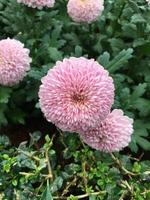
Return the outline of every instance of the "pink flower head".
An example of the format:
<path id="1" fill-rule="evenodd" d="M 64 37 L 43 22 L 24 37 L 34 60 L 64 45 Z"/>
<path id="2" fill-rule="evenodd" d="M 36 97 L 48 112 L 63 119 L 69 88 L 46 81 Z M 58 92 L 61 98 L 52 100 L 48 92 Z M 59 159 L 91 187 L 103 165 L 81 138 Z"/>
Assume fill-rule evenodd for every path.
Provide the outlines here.
<path id="1" fill-rule="evenodd" d="M 150 0 L 145 0 L 149 3 L 147 4 L 150 5 Z"/>
<path id="2" fill-rule="evenodd" d="M 114 86 L 112 78 L 109 76 L 108 72 L 93 59 L 87 59 L 83 57 L 78 58 L 73 57 L 63 60 L 62 62 L 58 61 L 53 69 L 50 69 L 48 73 L 42 80 L 42 84 L 39 91 L 40 103 L 40 107 L 48 121 L 52 122 L 58 127 L 64 131 L 77 132 L 80 130 L 84 130 L 90 127 L 94 127 L 97 123 L 105 118 L 108 114 L 113 103 L 114 99 Z"/>
<path id="3" fill-rule="evenodd" d="M 17 0 L 18 3 L 23 3 L 28 6 L 30 7 L 42 9 L 44 7 L 53 7 L 55 2 L 55 0 Z"/>
<path id="4" fill-rule="evenodd" d="M 80 136 L 83 141 L 95 149 L 100 150 L 105 152 L 109 152 L 118 151 L 127 146 L 131 140 L 131 135 L 133 132 L 133 119 L 130 118 L 124 115 L 123 111 L 119 109 L 114 109 L 106 118 L 106 119 L 101 122 L 97 127 L 98 128 L 90 129 L 88 131 L 80 133 Z"/>
<path id="5" fill-rule="evenodd" d="M 25 75 L 26 77 L 26 72 L 30 69 L 30 65 L 31 59 L 29 56 L 29 50 L 25 48 L 24 49 L 24 44 L 21 43 L 21 42 L 14 39 L 9 39 L 9 38 L 0 41 L 0 84 L 6 86 L 11 86 L 16 84 L 24 78 Z"/>
<path id="6" fill-rule="evenodd" d="M 67 5 L 67 10 L 70 17 L 76 22 L 85 22 L 90 23 L 94 21 L 101 15 L 104 8 L 103 3 L 104 5 L 104 0 L 69 0 L 68 4 Z"/>

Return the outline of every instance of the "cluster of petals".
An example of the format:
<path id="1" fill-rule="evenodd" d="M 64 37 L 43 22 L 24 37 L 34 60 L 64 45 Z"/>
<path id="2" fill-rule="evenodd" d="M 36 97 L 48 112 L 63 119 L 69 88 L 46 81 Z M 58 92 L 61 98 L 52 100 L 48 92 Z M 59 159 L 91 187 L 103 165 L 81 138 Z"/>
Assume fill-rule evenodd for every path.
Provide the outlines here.
<path id="1" fill-rule="evenodd" d="M 54 68 L 49 70 L 47 75 L 42 78 L 42 83 L 40 87 L 39 94 L 39 100 L 41 109 L 45 116 L 48 121 L 54 123 L 58 127 L 64 131 L 74 132 L 78 132 L 97 126 L 98 122 L 104 120 L 109 113 L 112 105 L 114 101 L 114 86 L 113 81 L 108 72 L 98 63 L 93 59 L 87 59 L 83 57 L 78 58 L 72 57 L 62 61 L 58 61 L 54 67 Z"/>
<path id="2" fill-rule="evenodd" d="M 148 3 L 150 6 L 150 0 L 146 0 Z"/>
<path id="3" fill-rule="evenodd" d="M 53 7 L 55 2 L 55 0 L 17 0 L 18 3 L 22 3 L 30 7 L 41 9 L 44 7 Z"/>
<path id="4" fill-rule="evenodd" d="M 8 86 L 12 86 L 20 82 L 25 77 L 27 72 L 30 68 L 31 59 L 29 56 L 29 50 L 25 48 L 24 49 L 24 44 L 21 43 L 21 42 L 14 39 L 9 39 L 9 38 L 0 41 L 0 85 Z"/>
<path id="5" fill-rule="evenodd" d="M 121 150 L 128 145 L 131 140 L 131 136 L 133 132 L 133 119 L 130 118 L 124 115 L 123 111 L 119 109 L 115 109 L 107 116 L 105 120 L 102 121 L 96 128 L 92 129 L 88 129 L 87 131 L 80 133 L 80 136 L 83 141 L 90 146 L 95 149 L 105 152 L 110 152 L 119 151 Z"/>
<path id="6" fill-rule="evenodd" d="M 73 20 L 73 21 L 78 22 L 83 22 L 90 23 L 94 21 L 101 15 L 104 8 L 103 3 L 104 5 L 104 0 L 69 0 L 67 6 L 67 11 L 69 15 Z"/>

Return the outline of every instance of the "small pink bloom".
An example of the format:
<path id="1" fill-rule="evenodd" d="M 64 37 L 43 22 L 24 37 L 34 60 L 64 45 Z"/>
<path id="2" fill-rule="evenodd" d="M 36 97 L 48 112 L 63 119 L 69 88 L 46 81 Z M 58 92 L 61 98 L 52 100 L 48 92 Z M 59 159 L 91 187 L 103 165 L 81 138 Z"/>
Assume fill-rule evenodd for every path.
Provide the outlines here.
<path id="1" fill-rule="evenodd" d="M 101 122 L 97 127 L 97 128 L 86 130 L 88 131 L 82 132 L 81 131 L 80 136 L 83 141 L 95 149 L 100 150 L 105 152 L 109 152 L 118 151 L 122 149 L 127 146 L 131 140 L 131 135 L 133 132 L 133 119 L 123 115 L 123 111 L 119 109 L 114 109 L 106 118 L 106 119 Z"/>
<path id="2" fill-rule="evenodd" d="M 53 7 L 55 2 L 55 0 L 17 0 L 18 3 L 22 3 L 30 7 L 42 9 L 44 7 Z"/>
<path id="3" fill-rule="evenodd" d="M 69 0 L 67 6 L 67 10 L 70 17 L 76 22 L 85 22 L 90 23 L 94 21 L 101 15 L 104 8 L 103 3 L 104 5 L 104 0 Z"/>
<path id="4" fill-rule="evenodd" d="M 50 69 L 48 73 L 42 80 L 42 84 L 39 91 L 40 105 L 41 109 L 48 121 L 52 122 L 61 129 L 65 131 L 76 132 L 80 130 L 84 130 L 90 127 L 94 127 L 96 125 L 107 116 L 113 103 L 114 99 L 114 86 L 112 78 L 109 76 L 108 72 L 93 59 L 87 59 L 83 57 L 77 58 L 72 57 L 68 59 L 64 59 L 62 62 L 58 61 L 53 69 Z"/>
<path id="5" fill-rule="evenodd" d="M 29 50 L 25 48 L 24 49 L 24 44 L 21 43 L 21 42 L 14 39 L 9 39 L 9 38 L 0 41 L 0 84 L 6 86 L 12 86 L 18 83 L 25 77 L 27 72 L 30 68 L 31 59 L 29 56 Z"/>

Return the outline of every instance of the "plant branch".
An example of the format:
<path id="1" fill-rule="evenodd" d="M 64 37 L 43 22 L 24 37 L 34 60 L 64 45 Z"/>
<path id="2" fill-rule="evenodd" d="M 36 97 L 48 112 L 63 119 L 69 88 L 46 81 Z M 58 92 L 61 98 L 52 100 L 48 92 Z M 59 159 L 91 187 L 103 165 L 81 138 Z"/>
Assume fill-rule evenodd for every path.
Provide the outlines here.
<path id="1" fill-rule="evenodd" d="M 36 161 L 39 162 L 40 160 L 38 157 L 34 156 L 31 154 L 27 152 L 23 151 L 20 149 L 18 149 L 18 152 L 23 154 L 28 157 L 31 158 L 31 159 Z"/>
<path id="2" fill-rule="evenodd" d="M 130 176 L 136 176 L 139 174 L 136 174 L 126 169 L 122 164 L 118 158 L 116 158 L 112 153 L 110 154 L 112 158 L 119 167 L 124 173 L 129 175 Z"/>
<path id="3" fill-rule="evenodd" d="M 99 191 L 101 192 L 96 192 L 88 194 L 86 194 L 75 196 L 74 197 L 78 199 L 83 199 L 90 196 L 91 195 L 92 195 L 96 196 L 100 194 L 104 194 L 107 192 L 105 191 Z M 66 199 L 70 197 L 68 197 L 53 197 L 53 199 Z"/>
<path id="4" fill-rule="evenodd" d="M 46 161 L 48 169 L 48 174 L 47 178 L 51 179 L 52 181 L 53 179 L 53 177 L 52 170 L 49 158 L 48 152 L 47 149 L 45 153 L 46 159 Z"/>

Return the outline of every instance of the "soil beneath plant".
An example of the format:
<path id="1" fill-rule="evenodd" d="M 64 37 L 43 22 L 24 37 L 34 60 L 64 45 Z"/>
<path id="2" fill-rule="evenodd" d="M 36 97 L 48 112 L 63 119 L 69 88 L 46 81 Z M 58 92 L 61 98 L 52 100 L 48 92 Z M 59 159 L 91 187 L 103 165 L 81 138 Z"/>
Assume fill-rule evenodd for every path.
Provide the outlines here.
<path id="1" fill-rule="evenodd" d="M 51 136 L 56 133 L 57 129 L 56 128 L 53 124 L 49 123 L 43 118 L 31 118 L 33 119 L 29 119 L 26 121 L 26 125 L 15 124 L 11 124 L 4 127 L 0 128 L 0 135 L 7 135 L 10 140 L 12 146 L 18 147 L 20 143 L 25 141 L 29 141 L 30 137 L 30 133 L 31 134 L 37 131 L 40 131 L 42 135 L 37 145 L 37 149 L 39 146 L 39 148 L 43 145 L 45 140 L 44 139 L 47 134 Z"/>

